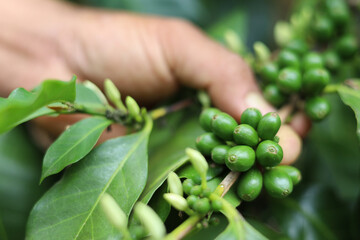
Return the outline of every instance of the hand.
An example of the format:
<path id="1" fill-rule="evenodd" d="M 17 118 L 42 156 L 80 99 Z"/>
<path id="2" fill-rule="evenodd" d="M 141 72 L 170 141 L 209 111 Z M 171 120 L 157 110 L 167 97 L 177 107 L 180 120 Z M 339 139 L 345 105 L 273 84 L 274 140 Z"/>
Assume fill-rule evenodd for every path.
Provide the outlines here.
<path id="1" fill-rule="evenodd" d="M 10 61 L 4 62 L 0 61 L 0 68 L 4 71 L 0 78 L 3 87 L 2 94 L 7 94 L 13 89 L 20 86 L 30 89 L 46 78 L 69 79 L 75 73 L 81 81 L 88 79 L 100 86 L 105 78 L 110 78 L 116 83 L 123 95 L 131 95 L 141 104 L 149 105 L 172 95 L 180 85 L 207 90 L 216 106 L 232 115 L 238 120 L 243 110 L 249 107 L 257 107 L 264 113 L 275 110 L 261 97 L 251 70 L 242 59 L 208 38 L 194 26 L 184 21 L 176 19 L 145 16 L 127 13 L 83 8 L 48 0 L 15 0 L 10 3 L 1 3 L 0 8 L 6 15 L 14 8 L 24 17 L 20 20 L 10 14 L 5 22 L 0 22 L 1 29 L 5 28 L 0 35 L 0 59 L 9 59 L 17 62 L 16 67 Z M 301 152 L 301 140 L 298 134 L 305 135 L 309 125 L 301 113 L 295 117 L 292 123 L 292 128 L 286 125 L 282 127 L 278 135 L 284 150 L 284 163 L 292 163 Z M 69 123 L 82 116 L 63 116 L 56 119 L 41 118 L 36 121 L 41 127 L 54 134 L 60 134 Z M 21 37 L 24 32 L 16 33 L 16 27 L 23 28 L 29 41 L 13 41 L 17 33 Z M 117 135 L 125 131 L 118 126 L 110 135 Z"/>

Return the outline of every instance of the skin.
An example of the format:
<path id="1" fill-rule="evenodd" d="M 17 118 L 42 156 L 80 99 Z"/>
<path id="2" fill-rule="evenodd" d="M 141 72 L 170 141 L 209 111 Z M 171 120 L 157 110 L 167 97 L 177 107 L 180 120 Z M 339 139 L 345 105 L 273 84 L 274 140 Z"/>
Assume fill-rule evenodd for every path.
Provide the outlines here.
<path id="1" fill-rule="evenodd" d="M 111 78 L 121 91 L 122 96 L 131 95 L 142 105 L 150 106 L 174 94 L 181 85 L 208 91 L 215 106 L 230 114 L 238 121 L 242 112 L 248 107 L 257 107 L 264 113 L 275 110 L 263 98 L 260 94 L 250 68 L 240 57 L 230 52 L 217 43 L 211 40 L 195 26 L 183 20 L 141 15 L 124 12 L 86 8 L 55 0 L 14 0 L 10 1 L 0 1 L 0 75 L 0 95 L 5 98 L 14 88 L 21 87 L 30 90 L 46 78 L 70 79 L 73 74 L 77 75 L 80 81 L 88 79 L 101 87 L 105 78 Z M 284 133 L 280 128 L 281 141 L 288 141 L 292 143 L 289 147 L 284 147 L 284 161 L 289 164 L 297 158 L 301 148 L 301 141 L 297 133 L 304 135 L 308 127 L 308 122 L 299 117 L 292 127 L 287 127 Z M 67 126 L 83 117 L 79 116 L 63 116 L 56 118 L 41 117 L 36 120 L 34 128 L 40 129 L 53 137 L 61 133 Z M 111 132 L 104 135 L 101 140 L 122 134 L 126 131 L 120 126 L 114 126 Z"/>

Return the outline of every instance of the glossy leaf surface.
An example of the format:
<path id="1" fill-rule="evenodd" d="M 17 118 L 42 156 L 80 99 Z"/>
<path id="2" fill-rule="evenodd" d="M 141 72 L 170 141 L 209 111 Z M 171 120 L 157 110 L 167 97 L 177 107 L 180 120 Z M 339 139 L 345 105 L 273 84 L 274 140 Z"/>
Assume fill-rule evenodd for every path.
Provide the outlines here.
<path id="1" fill-rule="evenodd" d="M 96 143 L 105 128 L 109 126 L 113 122 L 105 118 L 99 117 L 90 117 L 82 120 L 76 123 L 64 131 L 54 143 L 50 146 L 45 155 L 43 163 L 43 167 L 42 172 L 41 181 L 45 179 L 49 175 L 55 174 L 61 171 L 67 166 L 76 162 L 83 158 L 85 155 L 89 153 Z"/>
<path id="2" fill-rule="evenodd" d="M 75 100 L 75 79 L 67 82 L 56 80 L 46 80 L 39 86 L 30 92 L 22 88 L 15 89 L 6 99 L 0 97 L 0 133 L 2 133 L 9 130 L 25 121 L 30 120 L 29 116 L 34 115 L 31 117 L 36 117 L 40 114 L 34 114 L 38 110 L 47 105 L 56 102 L 63 101 L 67 101 L 71 102 Z"/>
<path id="3" fill-rule="evenodd" d="M 62 179 L 41 198 L 34 207 L 30 215 L 27 228 L 27 239 L 101 239 L 118 236 L 118 233 L 110 224 L 98 204 L 102 196 L 105 192 L 109 193 L 116 201 L 124 212 L 128 215 L 143 189 L 145 185 L 147 176 L 147 144 L 152 125 L 149 120 L 147 124 L 142 131 L 134 134 L 113 139 L 106 142 L 97 147 L 81 161 L 74 165 L 66 171 Z"/>

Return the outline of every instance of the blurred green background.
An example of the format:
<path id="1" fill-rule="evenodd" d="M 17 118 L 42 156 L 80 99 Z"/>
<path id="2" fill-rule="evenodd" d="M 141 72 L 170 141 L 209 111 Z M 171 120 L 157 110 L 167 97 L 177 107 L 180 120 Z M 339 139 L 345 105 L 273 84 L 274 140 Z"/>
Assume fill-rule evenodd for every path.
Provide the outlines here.
<path id="1" fill-rule="evenodd" d="M 271 239 L 358 239 L 360 222 L 360 158 L 359 143 L 355 134 L 356 128 L 354 115 L 350 109 L 341 103 L 337 96 L 331 96 L 333 111 L 329 118 L 323 122 L 314 124 L 311 133 L 304 141 L 304 151 L 296 165 L 303 171 L 303 182 L 288 199 L 276 200 L 262 196 L 253 203 L 245 203 L 240 206 L 240 210 L 250 222 Z M 290 15 L 293 1 L 271 1 L 263 0 L 241 1 L 230 0 L 226 1 L 204 0 L 72 0 L 77 3 L 91 6 L 125 10 L 141 13 L 180 17 L 190 21 L 207 31 L 211 37 L 221 42 L 225 31 L 230 28 L 238 33 L 250 49 L 254 41 L 263 41 L 273 49 L 273 27 L 276 21 L 280 19 L 285 20 Z M 42 153 L 33 144 L 28 136 L 26 128 L 22 127 L 0 136 L 0 239 L 24 239 L 25 224 L 30 210 L 36 201 L 53 181 L 48 181 L 46 185 L 38 185 L 41 167 Z M 170 134 L 165 134 L 163 140 L 176 137 Z M 181 121 L 176 122 L 181 125 Z"/>

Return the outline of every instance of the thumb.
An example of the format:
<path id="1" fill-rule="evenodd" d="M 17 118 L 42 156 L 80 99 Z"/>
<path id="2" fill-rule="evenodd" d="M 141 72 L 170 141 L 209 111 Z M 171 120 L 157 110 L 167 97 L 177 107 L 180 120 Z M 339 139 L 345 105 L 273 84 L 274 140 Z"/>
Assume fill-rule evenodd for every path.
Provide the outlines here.
<path id="1" fill-rule="evenodd" d="M 264 114 L 268 112 L 274 112 L 275 110 L 271 105 L 267 103 L 260 93 L 250 67 L 237 55 L 228 51 L 219 44 L 209 39 L 200 31 L 191 25 L 184 22 L 176 22 L 165 42 L 166 55 L 170 65 L 174 72 L 176 78 L 181 83 L 190 87 L 207 90 L 215 106 L 228 113 L 239 122 L 242 113 L 246 108 L 253 107 L 258 108 Z M 284 153 L 283 164 L 291 164 L 297 159 L 301 151 L 302 143 L 301 138 L 292 128 L 287 125 L 283 125 L 280 129 L 278 134 L 282 148 Z"/>

